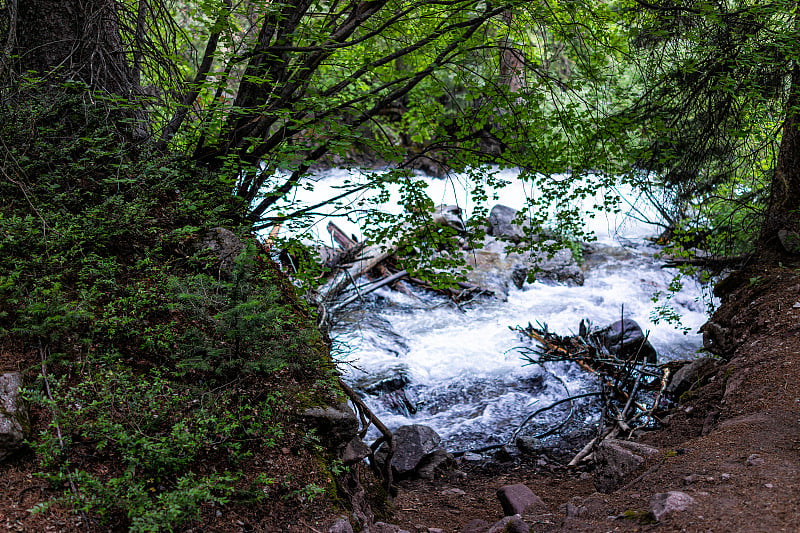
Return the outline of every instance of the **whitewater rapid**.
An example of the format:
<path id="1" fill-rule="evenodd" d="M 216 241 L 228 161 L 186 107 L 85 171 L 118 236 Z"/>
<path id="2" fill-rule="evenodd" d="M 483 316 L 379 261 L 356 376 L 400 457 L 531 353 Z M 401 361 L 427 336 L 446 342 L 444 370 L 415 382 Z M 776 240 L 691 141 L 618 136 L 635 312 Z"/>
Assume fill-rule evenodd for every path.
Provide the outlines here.
<path id="1" fill-rule="evenodd" d="M 703 294 L 709 289 L 689 278 L 669 302 L 674 312 L 681 317 L 683 331 L 659 319 L 653 298 L 656 293 L 666 294 L 675 272 L 662 267 L 653 256 L 659 249 L 644 238 L 658 233 L 658 228 L 621 213 L 613 214 L 598 213 L 586 221 L 599 240 L 587 247 L 584 286 L 567 286 L 534 282 L 510 290 L 507 302 L 485 299 L 461 308 L 422 293 L 411 296 L 386 289 L 378 290 L 344 315 L 331 333 L 344 379 L 363 395 L 369 406 L 391 430 L 405 424 L 425 424 L 437 430 L 448 449 L 464 449 L 505 442 L 527 415 L 551 402 L 596 388 L 593 378 L 571 363 L 525 365 L 518 348 L 530 345 L 509 327 L 537 322 L 562 335 L 577 331 L 580 319 L 590 319 L 595 326 L 605 326 L 624 316 L 638 322 L 659 354 L 659 361 L 692 358 L 702 344 L 698 328 L 706 321 L 708 301 Z M 428 179 L 428 191 L 436 204 L 456 204 L 470 212 L 469 195 L 450 181 Z M 308 200 L 337 192 L 337 186 L 354 177 L 349 171 L 335 170 L 321 174 Z M 513 170 L 500 175 L 513 185 L 499 193 L 497 202 L 519 209 L 526 195 L 535 193 L 524 184 L 515 182 Z M 357 219 L 338 218 L 335 223 L 359 237 L 361 229 Z M 309 237 L 325 225 L 323 216 L 310 230 Z M 542 428 L 557 421 L 544 418 L 539 423 Z M 584 421 L 588 426 L 595 422 L 589 413 Z M 587 213 L 596 200 L 585 201 Z M 390 203 L 384 207 L 391 212 L 399 208 Z M 316 238 L 326 240 L 327 235 L 316 233 Z"/>

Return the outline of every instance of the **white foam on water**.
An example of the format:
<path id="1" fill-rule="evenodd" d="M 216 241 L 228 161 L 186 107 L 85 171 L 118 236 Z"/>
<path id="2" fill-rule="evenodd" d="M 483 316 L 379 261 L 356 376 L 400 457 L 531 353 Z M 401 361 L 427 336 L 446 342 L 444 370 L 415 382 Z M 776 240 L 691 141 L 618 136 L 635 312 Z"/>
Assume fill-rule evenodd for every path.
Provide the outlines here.
<path id="1" fill-rule="evenodd" d="M 665 322 L 656 323 L 651 298 L 658 291 L 666 293 L 674 272 L 662 269 L 652 256 L 656 249 L 643 241 L 643 237 L 657 234 L 658 228 L 622 214 L 598 213 L 586 222 L 606 248 L 600 248 L 585 275 L 585 285 L 577 287 L 539 283 L 526 284 L 522 290 L 511 289 L 507 302 L 486 300 L 462 310 L 450 305 L 434 305 L 383 288 L 369 298 L 383 302 L 366 310 L 382 318 L 381 327 L 352 323 L 333 332 L 348 364 L 342 366 L 345 379 L 355 383 L 402 374 L 406 377 L 405 401 L 417 410 L 411 415 L 396 402 L 379 394 L 365 396 L 369 405 L 390 429 L 413 423 L 429 425 L 442 435 L 449 447 L 460 448 L 504 441 L 529 413 L 556 400 L 594 388 L 593 378 L 569 363 L 547 363 L 546 370 L 539 366 L 524 366 L 517 348 L 527 343 L 511 326 L 541 323 L 562 336 L 577 331 L 580 319 L 589 318 L 595 326 L 605 326 L 625 316 L 638 322 L 663 360 L 692 357 L 702 343 L 697 329 L 707 320 L 700 285 L 689 283 L 671 301 L 690 333 L 684 334 Z M 472 207 L 465 179 L 441 180 L 420 177 L 429 184 L 428 191 L 435 204 L 456 204 L 469 213 Z M 313 192 L 303 191 L 295 201 L 315 202 L 337 193 L 346 180 L 359 179 L 353 172 L 336 169 L 319 174 Z M 510 182 L 495 201 L 519 209 L 525 197 L 535 193 L 531 184 L 516 180 L 516 172 L 504 169 L 497 176 Z M 336 223 L 345 231 L 361 237 L 360 221 L 337 218 Z M 327 219 L 321 216 L 312 230 L 318 240 L 330 240 L 324 229 Z M 597 197 L 581 202 L 587 213 L 605 191 L 599 191 Z M 400 208 L 394 201 L 382 206 L 387 212 L 398 213 Z M 372 192 L 364 192 L 358 198 L 368 200 Z M 338 210 L 326 207 L 328 214 L 336 215 Z"/>
<path id="2" fill-rule="evenodd" d="M 638 196 L 628 186 L 620 185 L 611 190 L 599 187 L 594 195 L 575 202 L 585 214 L 585 228 L 596 235 L 598 242 L 613 243 L 623 233 L 627 239 L 651 236 L 656 232 L 655 226 L 639 219 L 657 220 L 658 216 L 654 208 L 638 200 Z M 403 210 L 398 185 L 388 186 L 391 198 L 386 202 L 377 202 L 378 192 L 372 189 L 357 192 L 340 201 L 340 205 L 324 205 L 313 211 L 320 214 L 303 230 L 307 238 L 324 242 L 331 240 L 325 228 L 328 220 L 332 218 L 341 229 L 361 240 L 366 222 L 363 218 L 363 206 L 358 206 L 360 202 L 390 214 L 399 215 Z M 371 175 L 381 171 L 366 173 L 353 170 L 335 168 L 320 172 L 304 183 L 313 189 L 297 188 L 292 195 L 277 205 L 276 209 L 292 211 L 303 205 L 312 205 L 340 194 L 345 190 L 369 182 Z M 418 175 L 410 179 L 428 184 L 426 190 L 435 205 L 457 205 L 463 209 L 467 218 L 476 207 L 470 195 L 475 186 L 466 176 L 454 175 L 444 178 L 434 178 L 423 175 Z M 526 200 L 540 195 L 534 183 L 518 179 L 519 171 L 514 169 L 490 169 L 496 178 L 508 183 L 504 188 L 489 190 L 489 207 L 498 203 L 517 209 L 523 209 Z M 599 212 L 594 208 L 608 193 L 624 197 L 620 213 Z M 585 181 L 593 180 L 590 175 Z"/>

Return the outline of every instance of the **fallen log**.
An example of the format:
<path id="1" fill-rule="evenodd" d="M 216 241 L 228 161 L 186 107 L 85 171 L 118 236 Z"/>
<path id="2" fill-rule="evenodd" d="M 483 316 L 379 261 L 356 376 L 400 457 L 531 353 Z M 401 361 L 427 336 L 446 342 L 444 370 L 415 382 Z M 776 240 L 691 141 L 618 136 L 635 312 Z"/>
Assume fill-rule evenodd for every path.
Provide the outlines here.
<path id="1" fill-rule="evenodd" d="M 394 254 L 395 247 L 384 250 L 376 246 L 370 246 L 363 249 L 349 267 L 341 270 L 336 273 L 333 278 L 317 290 L 313 299 L 319 304 L 324 304 L 328 305 L 334 302 L 349 285 L 354 284 L 357 279 L 374 268 L 379 264 Z"/>
<path id="2" fill-rule="evenodd" d="M 326 228 L 331 235 L 334 241 L 338 244 L 345 250 L 355 247 L 359 243 L 354 239 L 347 236 L 337 225 L 332 222 L 329 222 Z"/>
<path id="3" fill-rule="evenodd" d="M 365 295 L 370 293 L 384 286 L 400 279 L 408 275 L 407 270 L 403 270 L 380 280 L 368 285 L 369 286 L 357 288 L 357 293 L 346 300 L 333 306 L 333 310 L 337 310 L 361 298 Z"/>

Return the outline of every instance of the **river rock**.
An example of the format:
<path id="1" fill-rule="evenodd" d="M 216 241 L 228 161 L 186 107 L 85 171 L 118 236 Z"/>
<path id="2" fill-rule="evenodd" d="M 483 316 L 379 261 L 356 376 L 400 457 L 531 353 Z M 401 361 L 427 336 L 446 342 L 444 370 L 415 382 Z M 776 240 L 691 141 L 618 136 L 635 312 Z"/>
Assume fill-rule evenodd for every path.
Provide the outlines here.
<path id="1" fill-rule="evenodd" d="M 571 250 L 567 248 L 563 248 L 551 254 L 542 251 L 533 255 L 527 260 L 531 269 L 536 269 L 536 279 L 542 281 L 548 281 L 580 286 L 584 284 L 585 278 L 582 270 L 578 264 Z M 546 241 L 545 244 L 555 244 L 555 241 Z"/>
<path id="2" fill-rule="evenodd" d="M 493 524 L 485 533 L 530 533 L 531 529 L 529 525 L 523 521 L 520 515 L 517 514 L 512 516 L 508 516 Z"/>
<path id="3" fill-rule="evenodd" d="M 302 417 L 307 424 L 318 429 L 318 434 L 325 445 L 331 449 L 341 448 L 356 438 L 359 424 L 359 420 L 349 404 L 342 403 L 335 406 L 321 406 L 309 408 L 304 411 Z"/>
<path id="4" fill-rule="evenodd" d="M 536 507 L 536 511 L 547 511 L 547 506 L 542 499 L 532 492 L 530 488 L 523 484 L 515 484 L 501 487 L 497 492 L 497 496 L 503 509 L 505 515 L 509 516 L 522 514 L 529 508 Z"/>
<path id="5" fill-rule="evenodd" d="M 530 227 L 529 223 L 521 225 L 514 222 L 519 212 L 519 211 L 505 205 L 497 204 L 491 209 L 488 221 L 489 225 L 489 234 L 496 237 L 516 243 L 519 243 L 525 236 L 525 226 Z"/>
<path id="6" fill-rule="evenodd" d="M 346 445 L 341 455 L 342 465 L 349 466 L 360 462 L 369 456 L 371 452 L 370 448 L 357 436 L 356 436 Z"/>
<path id="7" fill-rule="evenodd" d="M 686 392 L 694 386 L 703 382 L 716 368 L 716 359 L 709 357 L 703 357 L 690 362 L 679 369 L 673 374 L 664 390 L 664 394 L 673 399 L 678 399 Z"/>
<path id="8" fill-rule="evenodd" d="M 377 397 L 377 401 L 386 407 L 391 412 L 408 416 L 417 412 L 417 405 L 413 390 L 408 391 L 404 388 L 410 384 L 407 367 L 397 366 L 373 373 L 365 374 L 354 379 L 353 386 L 358 391 Z"/>
<path id="9" fill-rule="evenodd" d="M 23 445 L 25 437 L 22 421 L 27 418 L 20 394 L 22 387 L 22 375 L 18 372 L 7 372 L 0 375 L 0 461 L 16 451 Z"/>
<path id="10" fill-rule="evenodd" d="M 515 249 L 494 236 L 486 235 L 480 247 L 470 250 L 461 252 L 464 263 L 472 269 L 465 273 L 468 281 L 494 294 L 496 298 L 503 301 L 507 300 L 509 288 L 513 285 L 521 289 L 528 277 L 528 272 L 535 271 L 537 280 L 574 285 L 582 285 L 584 281 L 583 272 L 569 249 L 558 250 L 551 256 L 546 252 Z"/>
<path id="11" fill-rule="evenodd" d="M 596 465 L 594 476 L 594 486 L 600 493 L 609 493 L 616 489 L 625 479 L 645 462 L 646 458 L 661 453 L 658 449 L 640 443 L 611 439 L 606 439 L 600 443 L 594 454 Z"/>
<path id="12" fill-rule="evenodd" d="M 685 511 L 696 503 L 695 499 L 683 492 L 677 491 L 672 491 L 665 493 L 660 493 L 656 494 L 651 498 L 650 507 L 651 514 L 659 521 L 671 514 L 677 512 Z"/>
<path id="13" fill-rule="evenodd" d="M 602 332 L 604 346 L 619 359 L 626 359 L 638 354 L 637 360 L 644 360 L 648 363 L 653 364 L 657 363 L 657 353 L 653 347 L 645 337 L 640 326 L 634 320 L 626 318 L 613 323 Z"/>
<path id="14" fill-rule="evenodd" d="M 438 449 L 442 439 L 432 428 L 424 425 L 415 424 L 399 427 L 393 434 L 393 440 L 395 448 L 391 463 L 393 471 L 397 477 L 408 477 L 416 473 L 417 468 L 425 457 Z M 376 453 L 375 457 L 379 464 L 385 462 L 387 453 L 385 446 L 381 446 Z"/>
<path id="15" fill-rule="evenodd" d="M 704 348 L 711 353 L 722 357 L 729 360 L 735 348 L 735 342 L 731 330 L 714 321 L 709 321 L 700 328 L 702 334 L 703 344 Z"/>
<path id="16" fill-rule="evenodd" d="M 534 437 L 528 436 L 518 436 L 515 442 L 516 447 L 522 452 L 528 454 L 540 454 L 545 448 L 543 441 Z"/>
<path id="17" fill-rule="evenodd" d="M 435 207 L 432 215 L 434 223 L 438 225 L 450 227 L 460 232 L 466 232 L 466 226 L 462 218 L 462 209 L 456 205 L 440 205 Z"/>
<path id="18" fill-rule="evenodd" d="M 354 381 L 354 387 L 369 395 L 379 395 L 385 393 L 397 392 L 401 390 L 411 382 L 408 376 L 408 368 L 402 367 L 394 367 L 357 377 Z"/>
<path id="19" fill-rule="evenodd" d="M 419 478 L 431 480 L 447 472 L 455 469 L 457 464 L 454 456 L 442 448 L 438 448 L 423 457 L 420 461 L 416 468 L 416 472 Z"/>
<path id="20" fill-rule="evenodd" d="M 378 350 L 387 352 L 395 357 L 401 357 L 409 352 L 409 348 L 406 338 L 395 330 L 390 321 L 371 310 L 359 310 L 348 312 L 337 318 L 337 328 L 344 330 L 358 329 L 365 345 L 373 345 Z M 392 376 L 391 371 L 396 369 L 388 369 L 386 374 L 374 379 L 375 381 Z M 407 371 L 398 366 L 397 371 L 401 374 Z"/>
<path id="21" fill-rule="evenodd" d="M 519 289 L 523 288 L 524 284 L 527 280 L 529 271 L 529 267 L 523 263 L 515 263 L 512 267 L 510 277 L 512 283 Z"/>

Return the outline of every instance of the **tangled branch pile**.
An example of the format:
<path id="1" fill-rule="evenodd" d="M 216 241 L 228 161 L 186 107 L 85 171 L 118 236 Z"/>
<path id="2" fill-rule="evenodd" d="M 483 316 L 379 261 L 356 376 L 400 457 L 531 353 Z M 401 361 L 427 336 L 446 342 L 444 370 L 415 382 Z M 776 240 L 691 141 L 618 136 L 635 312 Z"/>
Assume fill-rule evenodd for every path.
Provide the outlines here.
<path id="1" fill-rule="evenodd" d="M 602 408 L 598 433 L 569 463 L 573 466 L 587 459 L 596 445 L 606 438 L 630 438 L 636 430 L 655 427 L 660 424 L 659 415 L 664 406 L 664 393 L 672 374 L 682 364 L 673 362 L 657 365 L 654 351 L 636 323 L 629 319 L 623 319 L 605 328 L 593 329 L 587 321 L 581 321 L 578 335 L 560 336 L 549 331 L 546 325 L 540 324 L 511 328 L 536 341 L 536 346 L 519 348 L 522 355 L 529 365 L 560 361 L 574 362 L 587 371 L 597 375 L 600 383 L 600 392 L 591 394 L 602 397 Z M 571 398 L 586 397 L 582 394 Z"/>

